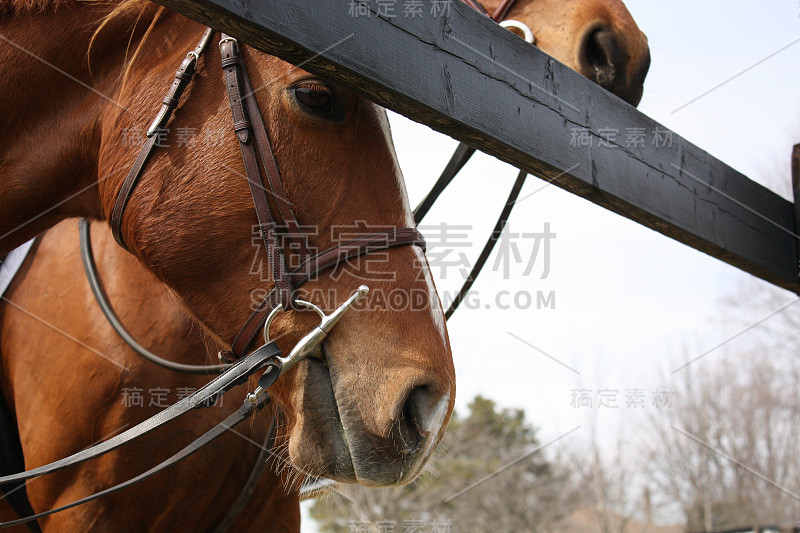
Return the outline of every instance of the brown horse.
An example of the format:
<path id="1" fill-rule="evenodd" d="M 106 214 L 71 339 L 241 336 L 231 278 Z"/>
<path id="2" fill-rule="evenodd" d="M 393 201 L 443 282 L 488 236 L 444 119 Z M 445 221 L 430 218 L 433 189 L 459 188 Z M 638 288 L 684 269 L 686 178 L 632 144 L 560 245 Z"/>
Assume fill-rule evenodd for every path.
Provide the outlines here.
<path id="1" fill-rule="evenodd" d="M 64 218 L 79 215 L 105 220 L 137 148 L 121 139 L 148 126 L 173 70 L 203 31 L 197 24 L 143 2 L 2 3 L 0 56 L 8 69 L 0 82 L 7 127 L 0 135 L 1 205 L 13 220 L 2 220 L 2 241 L 8 249 Z M 297 471 L 372 485 L 404 483 L 414 478 L 442 435 L 455 395 L 453 368 L 441 311 L 423 256 L 409 247 L 388 251 L 382 261 L 335 272 L 338 302 L 367 277 L 376 294 L 396 290 L 426 294 L 435 305 L 399 312 L 361 311 L 345 318 L 325 344 L 326 365 L 310 359 L 285 376 L 270 390 L 287 417 L 281 433 L 286 459 L 260 482 L 256 498 L 246 508 L 233 530 L 297 531 L 299 520 L 296 486 L 288 484 Z M 211 362 L 203 354 L 228 345 L 249 311 L 252 295 L 267 283 L 254 274 L 250 229 L 255 221 L 234 138 L 212 136 L 229 128 L 229 112 L 218 75 L 219 53 L 212 46 L 204 57 L 200 74 L 173 122 L 171 132 L 196 132 L 196 138 L 182 147 L 173 135 L 170 147 L 157 152 L 128 207 L 123 234 L 134 255 L 121 251 L 101 226 L 95 223 L 95 248 L 106 291 L 137 338 L 152 350 L 183 362 Z M 173 402 L 180 388 L 197 387 L 206 380 L 174 374 L 144 362 L 124 346 L 99 313 L 81 276 L 73 222 L 44 236 L 7 295 L 2 311 L 2 391 L 17 418 L 28 468 L 56 460 L 139 421 L 157 410 L 153 387 Z M 332 227 L 364 220 L 375 226 L 409 226 L 410 214 L 382 110 L 276 59 L 259 54 L 245 54 L 258 94 L 288 192 L 301 223 L 316 224 L 315 245 L 328 246 Z M 229 508 L 255 460 L 272 412 L 265 412 L 239 434 L 229 435 L 176 468 L 135 488 L 42 521 L 46 531 L 205 530 L 214 527 Z M 625 75 L 618 94 L 638 102 L 647 55 L 646 42 L 622 6 L 586 0 L 572 3 L 536 0 L 536 13 L 523 1 L 509 14 L 534 28 L 539 46 L 579 70 L 582 55 L 591 55 L 589 76 L 605 63 Z M 36 511 L 56 507 L 143 471 L 239 405 L 242 395 L 238 396 L 96 461 L 28 483 L 29 496 Z M 338 103 L 345 116 L 333 120 L 310 113 L 286 89 L 304 84 Z M 284 349 L 292 345 L 311 324 L 305 314 L 289 313 L 274 324 Z M 140 388 L 145 395 L 143 407 L 124 405 L 124 393 Z M 52 32 L 68 26 L 72 47 Z M 313 288 L 334 288 L 333 278 L 324 276 Z M 537 25 L 549 5 L 552 28 Z M 598 31 L 613 31 L 614 48 L 609 47 Z M 410 435 L 425 445 L 411 447 L 402 441 Z M 573 43 L 548 50 L 548 43 Z"/>

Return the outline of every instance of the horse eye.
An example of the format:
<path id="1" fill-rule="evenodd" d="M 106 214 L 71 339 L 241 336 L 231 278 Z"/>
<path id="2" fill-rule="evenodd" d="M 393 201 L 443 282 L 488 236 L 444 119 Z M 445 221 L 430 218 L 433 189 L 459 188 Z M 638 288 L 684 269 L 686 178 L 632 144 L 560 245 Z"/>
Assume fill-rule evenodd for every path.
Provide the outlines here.
<path id="1" fill-rule="evenodd" d="M 293 89 L 295 98 L 304 106 L 313 111 L 320 112 L 326 112 L 330 111 L 332 107 L 333 95 L 332 91 L 326 86 L 320 83 L 303 83 Z"/>

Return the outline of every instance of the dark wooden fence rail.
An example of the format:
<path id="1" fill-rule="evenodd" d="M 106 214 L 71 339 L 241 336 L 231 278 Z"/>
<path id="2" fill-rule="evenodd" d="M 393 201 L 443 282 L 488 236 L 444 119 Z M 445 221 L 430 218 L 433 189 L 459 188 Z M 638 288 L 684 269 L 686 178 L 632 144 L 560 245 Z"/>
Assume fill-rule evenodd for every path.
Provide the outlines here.
<path id="1" fill-rule="evenodd" d="M 476 147 L 571 192 L 786 289 L 799 293 L 797 239 L 795 234 L 792 204 L 726 165 L 551 58 L 457 1 L 445 2 L 402 0 L 391 3 L 394 13 L 378 13 L 378 2 L 343 0 L 155 0 L 161 4 L 232 35 L 252 47 L 284 59 L 322 77 L 347 86 L 386 107 Z M 444 6 L 449 14 L 431 12 Z"/>

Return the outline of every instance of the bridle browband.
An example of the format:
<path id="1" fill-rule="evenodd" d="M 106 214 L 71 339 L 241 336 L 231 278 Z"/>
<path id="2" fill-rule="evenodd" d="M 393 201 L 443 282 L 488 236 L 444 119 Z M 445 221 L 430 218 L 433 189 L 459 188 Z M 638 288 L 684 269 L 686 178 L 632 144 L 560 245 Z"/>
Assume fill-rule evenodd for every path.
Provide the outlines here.
<path id="1" fill-rule="evenodd" d="M 308 250 L 308 244 L 289 202 L 278 168 L 263 119 L 236 39 L 223 34 L 219 43 L 226 88 L 233 120 L 233 126 L 239 145 L 258 222 L 259 233 L 264 244 L 275 286 L 252 313 L 233 341 L 231 350 L 220 352 L 222 362 L 232 362 L 241 358 L 253 343 L 271 310 L 279 304 L 284 310 L 292 310 L 295 291 L 314 276 L 356 257 L 392 248 L 413 245 L 425 249 L 425 240 L 416 228 L 398 228 L 376 233 L 351 240 L 312 255 Z M 155 120 L 148 131 L 148 139 L 131 168 L 118 193 L 110 218 L 112 234 L 119 245 L 129 250 L 123 236 L 123 219 L 126 206 L 154 151 L 158 132 L 164 128 L 196 71 L 198 61 L 213 35 L 213 30 L 208 28 L 193 52 L 189 52 L 174 77 L 173 83 Z M 299 255 L 299 267 L 291 271 L 287 269 L 285 248 Z"/>

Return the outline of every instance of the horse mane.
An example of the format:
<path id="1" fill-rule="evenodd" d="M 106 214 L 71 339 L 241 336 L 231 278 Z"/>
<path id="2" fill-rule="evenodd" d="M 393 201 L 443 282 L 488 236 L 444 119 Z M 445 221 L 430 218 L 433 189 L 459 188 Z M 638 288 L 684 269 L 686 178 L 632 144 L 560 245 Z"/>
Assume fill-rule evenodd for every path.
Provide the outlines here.
<path id="1" fill-rule="evenodd" d="M 0 13 L 7 12 L 12 12 L 17 15 L 35 13 L 58 8 L 62 4 L 68 3 L 74 0 L 0 0 Z"/>
<path id="2" fill-rule="evenodd" d="M 49 11 L 54 11 L 63 6 L 77 4 L 90 4 L 112 6 L 116 6 L 113 10 L 122 13 L 128 12 L 136 9 L 140 9 L 151 2 L 147 0 L 0 0 L 0 13 L 6 11 L 10 11 L 18 15 L 23 14 L 32 14 Z"/>
<path id="3" fill-rule="evenodd" d="M 165 12 L 165 8 L 147 0 L 0 0 L 0 14 L 7 13 L 12 13 L 17 16 L 57 11 L 60 7 L 83 4 L 89 6 L 105 7 L 105 13 L 97 21 L 97 26 L 91 38 L 86 54 L 87 61 L 91 74 L 91 53 L 93 44 L 102 31 L 112 22 L 122 18 L 127 18 L 131 20 L 130 36 L 124 62 L 124 67 L 121 73 L 121 89 L 125 86 L 131 67 L 136 59 L 144 43 L 158 21 Z M 131 51 L 131 41 L 136 28 L 141 22 L 147 25 L 143 37 L 138 45 Z"/>
<path id="4" fill-rule="evenodd" d="M 10 11 L 17 15 L 38 13 L 48 11 L 53 11 L 64 5 L 83 3 L 101 4 L 110 5 L 117 5 L 115 9 L 122 9 L 126 11 L 134 7 L 138 7 L 146 3 L 146 0 L 0 0 L 0 12 Z"/>
<path id="5" fill-rule="evenodd" d="M 20 0 L 31 2 L 43 1 L 56 2 L 68 1 L 117 4 L 102 20 L 91 38 L 87 51 L 87 61 L 91 73 L 91 50 L 96 38 L 109 23 L 119 18 L 130 15 L 134 20 L 125 56 L 124 67 L 121 77 L 121 90 L 125 86 L 131 67 L 138 56 L 145 42 L 165 10 L 163 6 L 157 6 L 148 0 L 92 0 Z M 131 56 L 130 51 L 131 41 L 136 27 L 147 11 L 151 11 L 152 13 L 149 23 L 139 44 Z"/>

